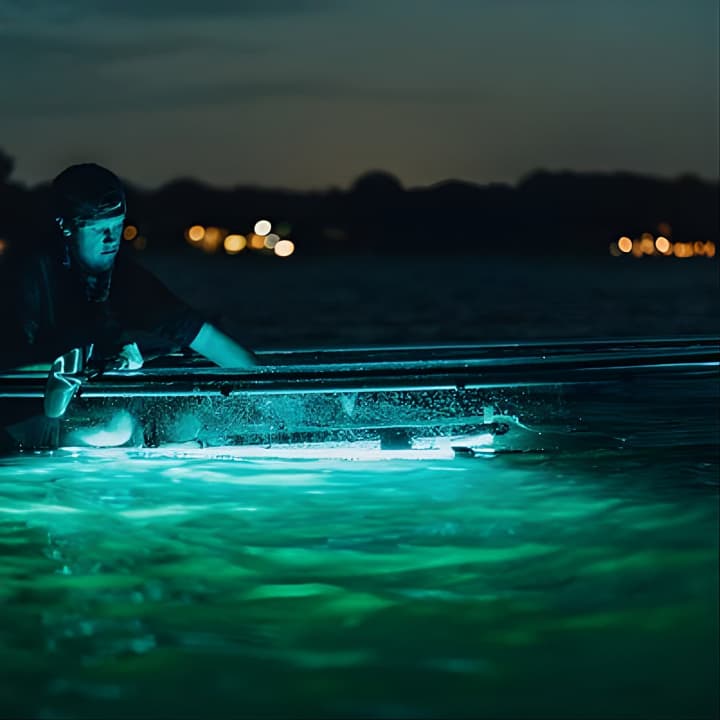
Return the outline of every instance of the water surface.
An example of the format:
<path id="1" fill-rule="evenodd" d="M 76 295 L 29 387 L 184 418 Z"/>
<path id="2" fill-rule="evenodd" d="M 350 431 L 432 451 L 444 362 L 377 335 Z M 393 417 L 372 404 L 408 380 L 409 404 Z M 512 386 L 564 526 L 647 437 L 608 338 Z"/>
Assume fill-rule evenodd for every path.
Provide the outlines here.
<path id="1" fill-rule="evenodd" d="M 187 459 L 139 450 L 21 455 L 0 461 L 0 595 L 4 607 L 0 627 L 0 712 L 25 717 L 341 716 L 350 717 L 713 717 L 718 706 L 718 458 L 716 402 L 711 389 L 705 403 L 697 383 L 679 383 L 654 406 L 631 407 L 624 422 L 617 418 L 617 403 L 598 403 L 594 417 L 627 437 L 621 446 L 571 447 L 552 453 L 511 454 L 477 459 L 376 461 Z"/>
<path id="2" fill-rule="evenodd" d="M 554 451 L 471 459 L 358 461 L 196 459 L 139 452 L 27 454 L 0 459 L 0 715 L 22 717 L 401 717 L 706 718 L 718 716 L 718 377 L 690 380 L 669 370 L 664 383 L 583 387 L 555 402 L 517 409 L 523 421 L 558 433 Z M 178 292 L 209 311 L 228 314 L 253 347 L 515 340 L 526 338 L 718 334 L 720 313 L 717 262 L 521 262 L 473 257 L 469 262 L 341 260 L 313 263 L 221 263 L 193 256 L 192 261 L 156 258 L 155 267 Z"/>

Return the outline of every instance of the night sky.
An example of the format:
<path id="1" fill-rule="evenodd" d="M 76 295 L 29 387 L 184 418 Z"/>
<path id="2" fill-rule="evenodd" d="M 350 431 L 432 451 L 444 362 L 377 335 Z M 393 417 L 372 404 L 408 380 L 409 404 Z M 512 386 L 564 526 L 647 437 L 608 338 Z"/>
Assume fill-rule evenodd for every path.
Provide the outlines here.
<path id="1" fill-rule="evenodd" d="M 455 178 L 478 182 L 514 182 L 533 169 L 596 171 L 623 170 L 666 176 L 690 173 L 713 179 L 718 173 L 718 0 L 199 0 L 0 0 L 0 147 L 16 159 L 15 179 L 31 183 L 47 180 L 69 163 L 95 160 L 143 187 L 154 187 L 174 177 L 193 176 L 220 186 L 251 184 L 299 189 L 347 187 L 362 171 L 385 168 L 410 187 Z"/>

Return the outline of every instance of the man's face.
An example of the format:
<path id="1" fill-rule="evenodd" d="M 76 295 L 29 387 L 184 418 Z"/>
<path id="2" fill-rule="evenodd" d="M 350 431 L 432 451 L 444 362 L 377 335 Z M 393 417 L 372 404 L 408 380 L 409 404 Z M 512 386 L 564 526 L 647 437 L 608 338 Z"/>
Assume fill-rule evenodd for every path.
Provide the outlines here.
<path id="1" fill-rule="evenodd" d="M 112 267 L 119 248 L 123 229 L 124 215 L 109 218 L 88 220 L 84 221 L 75 228 L 73 234 L 73 245 L 76 256 L 82 265 L 90 272 L 97 273 L 108 271 Z"/>

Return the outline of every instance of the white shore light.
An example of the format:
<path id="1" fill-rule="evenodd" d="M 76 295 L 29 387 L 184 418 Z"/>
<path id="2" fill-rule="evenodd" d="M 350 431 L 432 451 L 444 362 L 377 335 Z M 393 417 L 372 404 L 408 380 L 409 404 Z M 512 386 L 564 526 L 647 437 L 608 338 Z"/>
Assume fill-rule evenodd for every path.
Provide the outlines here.
<path id="1" fill-rule="evenodd" d="M 293 242 L 289 240 L 284 239 L 280 240 L 275 244 L 274 249 L 275 254 L 280 257 L 287 257 L 293 254 L 295 247 Z"/>
<path id="2" fill-rule="evenodd" d="M 267 220 L 262 219 L 255 223 L 254 230 L 255 234 L 262 236 L 265 236 L 269 234 L 272 228 L 271 223 Z"/>

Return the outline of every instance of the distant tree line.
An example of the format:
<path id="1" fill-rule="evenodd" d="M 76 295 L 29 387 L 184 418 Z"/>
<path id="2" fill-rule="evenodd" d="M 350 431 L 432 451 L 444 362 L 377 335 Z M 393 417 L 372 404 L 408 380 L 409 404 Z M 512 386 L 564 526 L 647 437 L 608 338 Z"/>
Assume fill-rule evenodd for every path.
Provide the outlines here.
<path id="1" fill-rule="evenodd" d="M 249 187 L 219 189 L 192 179 L 178 179 L 152 191 L 142 190 L 127 182 L 128 218 L 149 241 L 148 248 L 169 251 L 185 247 L 184 232 L 193 224 L 225 228 L 234 233 L 248 233 L 260 217 L 289 226 L 289 235 L 302 255 L 383 254 L 510 254 L 607 255 L 608 244 L 622 235 L 635 236 L 645 232 L 657 233 L 662 223 L 670 226 L 673 239 L 684 241 L 717 241 L 719 232 L 718 183 L 687 176 L 669 180 L 626 173 L 547 172 L 539 169 L 512 186 L 503 184 L 480 185 L 458 181 L 448 181 L 422 188 L 404 188 L 397 178 L 384 171 L 368 171 L 347 190 L 300 192 Z M 27 187 L 12 180 L 13 159 L 0 150 L 0 237 L 7 243 L 24 245 L 42 241 L 51 233 L 48 184 Z"/>

